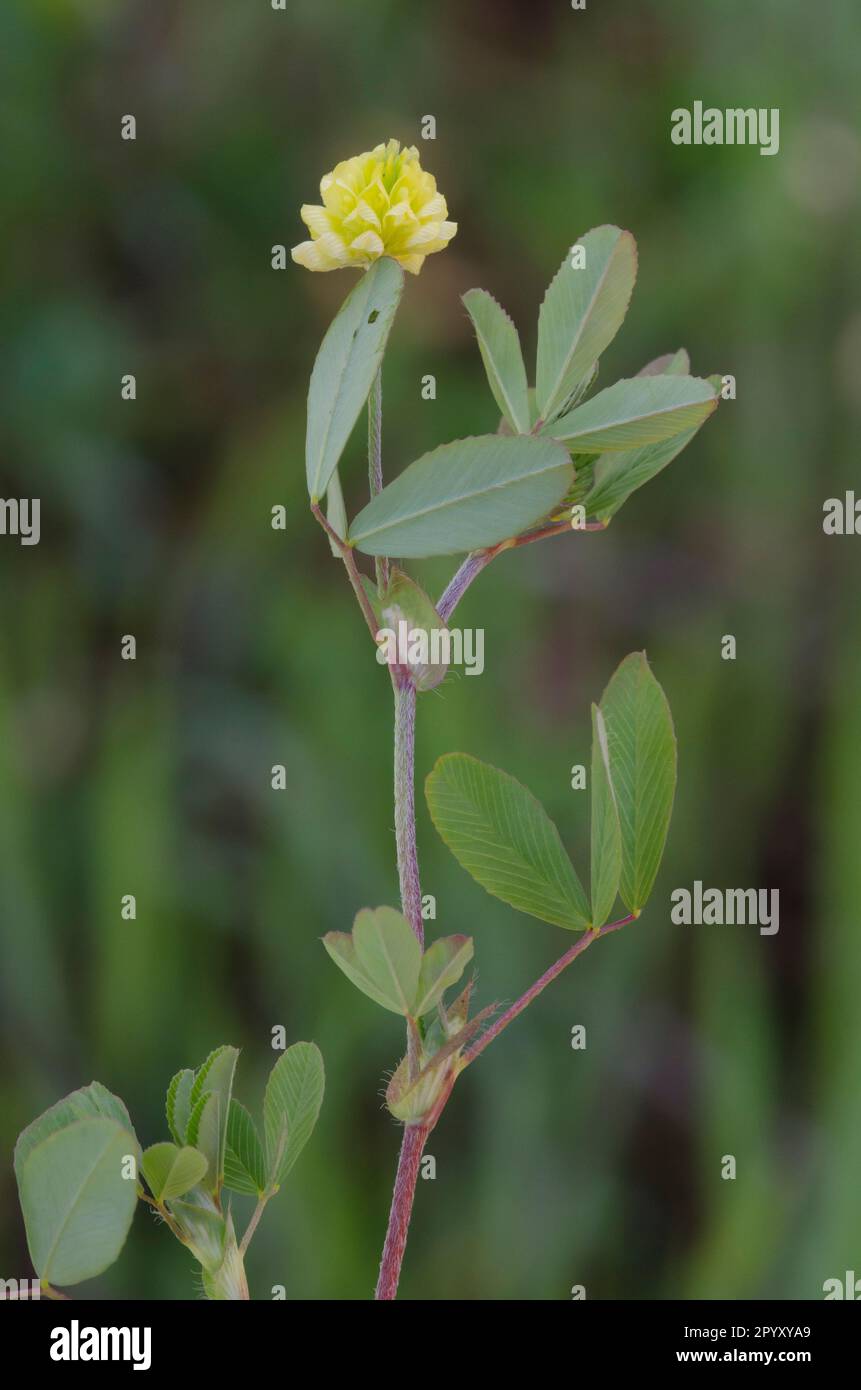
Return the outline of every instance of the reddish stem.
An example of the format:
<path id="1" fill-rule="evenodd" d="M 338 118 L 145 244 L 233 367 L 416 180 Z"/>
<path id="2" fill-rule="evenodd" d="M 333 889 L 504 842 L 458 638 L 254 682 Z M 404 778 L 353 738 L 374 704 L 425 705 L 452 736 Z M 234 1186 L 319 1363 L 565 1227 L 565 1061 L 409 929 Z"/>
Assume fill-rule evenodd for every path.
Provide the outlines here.
<path id="1" fill-rule="evenodd" d="M 518 1000 L 507 1009 L 464 1055 L 464 1061 L 467 1065 L 476 1059 L 491 1041 L 533 1001 L 559 974 L 597 939 L 614 931 L 635 920 L 638 914 L 631 914 L 615 922 L 607 924 L 597 930 L 587 930 L 562 957 L 543 974 Z"/>
<path id="2" fill-rule="evenodd" d="M 592 532 L 606 530 L 606 522 L 588 522 L 573 528 L 569 518 L 564 518 L 550 523 L 534 531 L 525 533 L 488 548 L 471 552 L 463 562 L 453 577 L 436 606 L 440 617 L 447 622 L 461 598 L 473 581 L 494 558 L 505 551 L 537 541 L 576 531 Z"/>
<path id="3" fill-rule="evenodd" d="M 375 1296 L 376 1300 L 388 1301 L 396 1299 L 402 1261 L 407 1241 L 416 1185 L 423 1151 L 430 1130 L 430 1126 L 407 1126 L 404 1131 L 383 1253 Z"/>
<path id="4" fill-rule="evenodd" d="M 311 511 L 341 554 L 348 577 L 371 634 L 376 643 L 378 631 L 378 624 L 369 599 L 363 587 L 353 551 L 351 546 L 341 538 L 328 521 L 318 503 L 311 502 Z"/>

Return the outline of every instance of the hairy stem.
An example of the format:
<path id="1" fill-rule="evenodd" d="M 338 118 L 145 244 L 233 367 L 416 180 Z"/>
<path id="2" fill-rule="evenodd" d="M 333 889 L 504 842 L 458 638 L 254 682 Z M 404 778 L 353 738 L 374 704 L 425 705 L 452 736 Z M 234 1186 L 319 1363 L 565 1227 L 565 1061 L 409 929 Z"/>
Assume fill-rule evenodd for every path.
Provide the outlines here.
<path id="1" fill-rule="evenodd" d="M 414 777 L 416 690 L 408 675 L 396 666 L 391 671 L 395 702 L 394 731 L 394 803 L 396 847 L 402 909 L 421 947 L 424 941 L 415 823 Z M 379 1300 L 393 1300 L 396 1296 L 401 1266 L 406 1245 L 421 1155 L 429 1130 L 429 1126 L 407 1126 L 404 1132 L 375 1297 Z M 413 1056 L 415 1043 L 408 1024 L 408 1055 Z"/>
<path id="2" fill-rule="evenodd" d="M 441 620 L 447 622 L 462 596 L 473 581 L 494 557 L 495 550 L 480 550 L 469 553 L 452 578 L 436 606 Z"/>
<path id="3" fill-rule="evenodd" d="M 467 1065 L 476 1059 L 493 1040 L 560 974 L 597 939 L 610 933 L 635 920 L 638 914 L 631 914 L 619 920 L 608 924 L 597 930 L 586 930 L 568 951 L 553 964 L 525 993 L 500 1016 L 464 1054 L 464 1061 Z"/>
<path id="4" fill-rule="evenodd" d="M 421 1158 L 429 1131 L 427 1126 L 407 1126 L 404 1132 L 375 1298 L 382 1301 L 396 1299 L 401 1267 L 405 1250 Z"/>
<path id="5" fill-rule="evenodd" d="M 394 806 L 396 846 L 402 910 L 420 944 L 424 942 L 421 896 L 416 839 L 414 790 L 414 773 L 416 690 L 408 676 L 397 668 L 392 668 L 395 702 L 394 737 Z"/>
<path id="6" fill-rule="evenodd" d="M 138 1191 L 138 1199 L 153 1208 L 180 1242 L 186 1244 L 185 1239 L 182 1232 L 165 1205 L 151 1197 L 143 1191 Z"/>
<path id="7" fill-rule="evenodd" d="M 370 494 L 372 498 L 383 490 L 382 452 L 382 372 L 380 368 L 375 378 L 368 401 L 368 453 Z M 378 592 L 381 596 L 388 582 L 389 574 L 389 560 L 385 557 L 375 557 L 375 570 Z"/>

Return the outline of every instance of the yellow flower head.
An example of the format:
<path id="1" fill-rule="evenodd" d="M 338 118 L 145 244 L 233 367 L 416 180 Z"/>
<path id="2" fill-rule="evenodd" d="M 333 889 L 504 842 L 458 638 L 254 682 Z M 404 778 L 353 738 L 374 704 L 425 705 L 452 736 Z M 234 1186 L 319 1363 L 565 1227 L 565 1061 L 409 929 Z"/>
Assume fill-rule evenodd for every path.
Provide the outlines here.
<path id="1" fill-rule="evenodd" d="M 323 205 L 302 205 L 301 216 L 313 238 L 292 248 L 293 260 L 313 271 L 328 271 L 343 267 L 365 268 L 385 254 L 396 260 L 407 270 L 417 275 L 427 255 L 444 249 L 457 231 L 457 224 L 447 220 L 446 199 L 437 191 L 435 177 L 422 170 L 416 147 L 401 149 L 398 141 L 393 139 L 369 151 L 342 162 L 322 178 L 320 188 Z"/>

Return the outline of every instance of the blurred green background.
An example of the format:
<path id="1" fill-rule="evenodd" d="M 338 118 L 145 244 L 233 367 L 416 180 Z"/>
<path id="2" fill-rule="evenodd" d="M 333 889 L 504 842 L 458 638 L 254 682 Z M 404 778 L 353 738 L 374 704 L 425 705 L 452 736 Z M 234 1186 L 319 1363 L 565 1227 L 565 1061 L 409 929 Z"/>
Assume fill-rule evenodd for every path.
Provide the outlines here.
<path id="1" fill-rule="evenodd" d="M 680 794 L 662 873 L 644 918 L 580 960 L 464 1077 L 431 1144 L 438 1177 L 421 1183 L 401 1293 L 409 1297 L 564 1299 L 581 1283 L 590 1298 L 821 1298 L 823 1281 L 861 1267 L 861 639 L 860 539 L 822 536 L 822 501 L 856 485 L 861 382 L 858 75 L 861 11 L 848 0 L 822 8 L 795 0 L 616 0 L 573 13 L 565 0 L 440 0 L 434 5 L 251 0 L 6 0 L 0 14 L 1 494 L 42 498 L 42 543 L 29 549 L 2 538 L 0 853 L 2 984 L 0 1275 L 30 1274 L 10 1163 L 16 1133 L 59 1095 L 96 1077 L 126 1099 L 144 1145 L 164 1137 L 163 1091 L 172 1073 L 226 1040 L 242 1047 L 237 1094 L 258 1110 L 275 1023 L 323 1048 L 329 1088 L 316 1137 L 265 1219 L 248 1259 L 253 1296 L 367 1298 L 374 1285 L 399 1140 L 380 1093 L 401 1048 L 401 1029 L 335 972 L 318 941 L 363 905 L 397 901 L 391 802 L 391 697 L 339 568 L 307 510 L 303 458 L 306 383 L 321 336 L 354 277 L 270 269 L 270 247 L 305 239 L 298 212 L 333 163 L 391 136 L 419 144 L 460 228 L 454 244 L 407 284 L 384 374 L 384 455 L 389 477 L 427 448 L 498 422 L 459 294 L 481 284 L 507 305 L 533 361 L 537 305 L 566 248 L 588 227 L 612 220 L 637 235 L 641 274 L 626 324 L 601 365 L 605 384 L 684 343 L 698 372 L 734 372 L 739 390 L 676 463 L 626 505 L 606 535 L 571 536 L 500 558 L 467 594 L 458 620 L 486 630 L 486 672 L 419 699 L 418 777 L 442 751 L 465 750 L 507 768 L 544 800 L 581 863 L 587 851 L 587 794 L 570 790 L 570 766 L 588 760 L 588 706 L 625 653 L 645 646 L 673 705 L 680 744 Z M 474 934 L 481 1002 L 514 999 L 571 941 L 485 896 L 445 851 L 419 805 L 423 889 L 437 896 L 436 931 Z M 190 1297 L 191 1261 L 141 1209 L 120 1262 L 76 1297 Z M 670 111 L 693 103 L 781 108 L 781 152 L 671 145 Z M 669 893 L 698 879 L 711 886 L 780 888 L 780 931 L 670 924 Z M 341 468 L 351 511 L 362 504 L 365 468 L 359 427 Z M 441 561 L 416 572 L 438 594 L 453 566 Z M 122 114 L 137 115 L 137 143 L 120 140 Z M 272 764 L 286 764 L 289 790 L 270 790 Z M 137 635 L 137 662 L 119 660 L 124 633 Z M 124 372 L 137 375 L 137 401 L 119 399 Z M 436 115 L 437 141 L 420 141 L 422 115 Z M 738 660 L 720 660 L 723 634 L 737 636 Z M 288 508 L 286 535 L 268 524 L 276 503 Z M 737 1181 L 720 1180 L 722 1155 L 736 1155 Z M 125 893 L 137 895 L 137 921 L 120 919 Z M 587 1051 L 570 1048 L 574 1024 L 587 1025 Z M 437 377 L 437 401 L 420 399 L 424 374 Z"/>

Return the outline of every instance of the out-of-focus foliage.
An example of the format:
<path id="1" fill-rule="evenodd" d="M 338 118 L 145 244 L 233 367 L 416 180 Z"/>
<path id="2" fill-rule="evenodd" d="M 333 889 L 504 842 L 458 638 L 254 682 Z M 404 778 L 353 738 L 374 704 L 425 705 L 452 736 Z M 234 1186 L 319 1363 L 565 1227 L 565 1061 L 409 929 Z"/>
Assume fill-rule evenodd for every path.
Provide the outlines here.
<path id="1" fill-rule="evenodd" d="M 402 1035 L 333 971 L 319 938 L 347 928 L 362 904 L 397 901 L 391 802 L 391 694 L 341 572 L 307 509 L 303 460 L 309 367 L 348 280 L 271 268 L 271 247 L 294 245 L 323 168 L 391 136 L 415 144 L 444 189 L 458 237 L 408 285 L 389 346 L 383 392 L 386 477 L 446 440 L 495 431 L 499 420 L 460 294 L 481 284 L 525 327 L 566 247 L 585 228 L 613 222 L 637 235 L 638 295 L 606 362 L 609 382 L 684 344 L 699 373 L 734 372 L 739 389 L 677 461 L 626 505 L 605 535 L 573 535 L 497 559 L 462 601 L 457 623 L 486 628 L 484 676 L 453 676 L 420 702 L 418 776 L 453 748 L 503 766 L 538 795 L 582 863 L 589 823 L 569 769 L 590 759 L 589 703 L 626 651 L 645 648 L 672 705 L 680 747 L 677 807 L 661 872 L 643 919 L 594 948 L 468 1071 L 431 1142 L 438 1177 L 421 1185 L 402 1287 L 405 1297 L 566 1298 L 577 1283 L 592 1297 L 821 1297 L 823 1281 L 858 1266 L 861 1232 L 859 837 L 861 833 L 861 540 L 822 536 L 822 501 L 856 485 L 861 382 L 857 5 L 616 1 L 574 12 L 562 0 L 339 4 L 292 0 L 286 11 L 230 0 L 8 0 L 1 12 L 0 492 L 42 499 L 42 542 L 30 548 L 0 536 L 0 931 L 0 1154 L 0 1275 L 29 1273 L 10 1160 L 16 1134 L 57 1096 L 97 1076 L 127 1099 L 143 1146 L 163 1136 L 161 1077 L 228 1036 L 242 1044 L 251 1094 L 269 1069 L 271 1028 L 320 1042 L 330 1085 L 313 1152 L 270 1213 L 247 1261 L 252 1295 L 367 1297 L 374 1285 L 399 1136 L 380 1099 Z M 526 922 L 471 882 L 440 843 L 419 805 L 421 869 L 439 910 L 429 934 L 470 934 L 481 966 L 475 1005 L 516 997 L 561 951 L 558 928 Z M 671 145 L 670 113 L 694 102 L 781 108 L 781 151 Z M 671 925 L 668 894 L 699 879 L 710 886 L 780 888 L 780 931 Z M 139 1214 L 124 1258 L 83 1295 L 186 1296 L 190 1261 Z M 349 515 L 364 505 L 366 468 L 360 425 L 340 464 Z M 438 595 L 452 565 L 418 565 L 422 586 Z M 421 117 L 436 116 L 437 141 L 421 146 Z M 122 635 L 137 636 L 137 661 L 120 660 Z M 122 374 L 137 376 L 137 400 L 121 400 Z M 137 141 L 119 139 L 126 113 L 137 116 Z M 737 636 L 737 660 L 720 660 L 725 633 Z M 271 789 L 272 765 L 287 767 L 287 791 Z M 269 526 L 276 505 L 287 507 L 287 532 Z M 720 1179 L 725 1154 L 737 1158 L 737 1180 Z M 586 1025 L 586 1051 L 570 1047 L 574 1025 Z"/>

